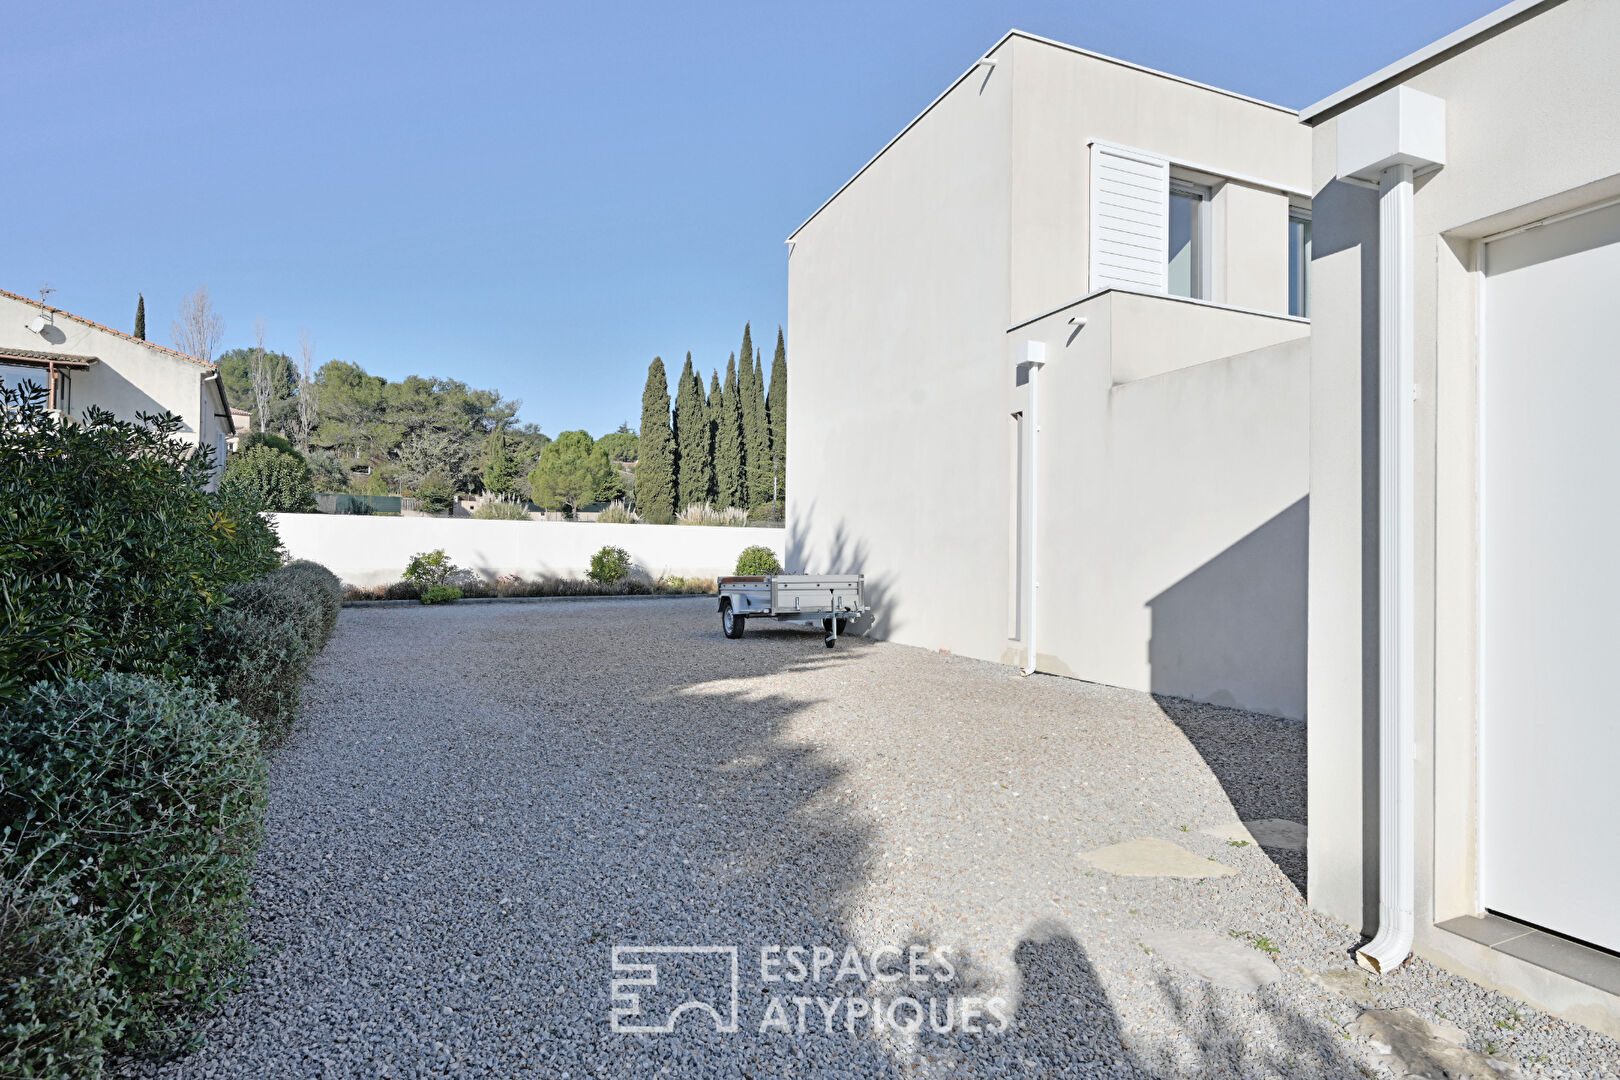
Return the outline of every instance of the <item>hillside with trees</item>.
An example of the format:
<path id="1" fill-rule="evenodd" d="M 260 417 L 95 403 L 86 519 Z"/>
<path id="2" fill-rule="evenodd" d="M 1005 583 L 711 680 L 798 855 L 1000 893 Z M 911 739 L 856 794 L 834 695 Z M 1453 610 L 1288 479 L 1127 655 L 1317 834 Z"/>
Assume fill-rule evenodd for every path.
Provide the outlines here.
<path id="1" fill-rule="evenodd" d="M 492 389 L 477 389 L 460 380 L 412 375 L 396 382 L 367 372 L 358 364 L 334 359 L 316 367 L 314 344 L 302 334 L 298 358 L 266 348 L 260 327 L 253 346 L 221 352 L 216 361 L 230 401 L 254 413 L 253 433 L 274 436 L 306 459 L 316 491 L 426 496 L 436 504 L 458 494 L 491 494 L 567 511 L 620 498 L 648 522 L 668 522 L 692 504 L 749 510 L 762 519 L 778 517 L 785 498 L 786 352 L 780 329 L 768 380 L 760 351 L 753 346 L 751 326 L 745 326 L 740 352 L 729 357 L 723 378 L 712 370 L 707 391 L 689 352 L 672 386 L 661 358 L 652 360 L 643 392 L 640 427 L 625 425 L 596 439 L 580 429 L 549 438 L 535 424 L 515 422 L 521 404 Z"/>

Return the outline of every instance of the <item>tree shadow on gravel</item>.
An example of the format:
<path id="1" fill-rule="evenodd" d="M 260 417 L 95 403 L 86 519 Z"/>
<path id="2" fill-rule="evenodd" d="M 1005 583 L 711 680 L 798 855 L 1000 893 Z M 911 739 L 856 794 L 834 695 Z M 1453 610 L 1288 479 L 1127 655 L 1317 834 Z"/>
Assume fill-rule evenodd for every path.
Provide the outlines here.
<path id="1" fill-rule="evenodd" d="M 761 979 L 759 951 L 768 946 L 844 949 L 857 940 L 855 909 L 897 871 L 878 857 L 874 822 L 855 794 L 841 748 L 818 741 L 812 708 L 859 709 L 862 681 L 887 677 L 873 662 L 887 646 L 852 636 L 828 651 L 814 632 L 753 626 L 736 642 L 723 638 L 712 598 L 691 600 L 351 611 L 307 690 L 303 722 L 274 761 L 267 834 L 255 879 L 255 959 L 243 990 L 207 1025 L 196 1053 L 140 1074 L 258 1078 L 445 1076 L 892 1076 L 934 1069 L 890 1043 L 812 1022 L 805 1033 L 760 1032 L 773 996 L 814 993 Z M 1210 1033 L 1204 1057 L 1191 1062 L 1125 1044 L 1107 992 L 1078 940 L 1064 929 L 1030 935 L 1014 955 L 1022 992 L 1007 1034 L 921 1040 L 916 1049 L 977 1076 L 1094 1075 L 1120 1061 L 1133 1074 L 1190 1076 L 1231 1058 L 1244 1038 L 1206 997 L 1164 990 L 1166 1015 Z M 719 1031 L 710 1014 L 687 1010 L 667 1035 L 614 1031 L 614 950 L 697 945 L 739 950 L 737 1030 Z M 641 987 L 644 1021 L 656 1024 L 688 997 L 729 1005 L 713 967 L 670 961 L 659 987 Z M 1315 1048 L 1324 1036 L 1263 997 L 1279 1028 L 1296 1023 L 1298 1044 Z M 1288 1071 L 1263 1047 L 1247 1046 L 1243 1069 Z M 1307 1055 L 1293 1075 L 1329 1075 L 1342 1062 Z M 1192 719 L 1195 746 L 1220 724 Z"/>
<path id="2" fill-rule="evenodd" d="M 1160 1029 L 1178 1042 L 1149 1043 L 1123 1033 L 1118 1015 L 1083 945 L 1064 926 L 1053 924 L 1033 929 L 1014 952 L 1022 990 L 1011 1028 L 1002 1036 L 988 1036 L 976 1057 L 1007 1063 L 1003 1076 L 1120 1076 L 1198 1078 L 1215 1075 L 1356 1078 L 1364 1075 L 1330 1031 L 1290 1010 L 1272 987 L 1256 991 L 1256 1004 L 1269 1031 L 1261 1032 L 1235 1013 L 1240 996 L 1159 965 L 1154 977 Z"/>
<path id="3" fill-rule="evenodd" d="M 839 1061 L 857 1075 L 884 1075 L 891 1067 L 880 1046 L 825 1033 L 761 1038 L 758 957 L 762 945 L 842 946 L 849 897 L 873 877 L 870 826 L 842 793 L 844 765 L 793 729 L 800 716 L 839 687 L 837 671 L 877 645 L 855 637 L 825 650 L 819 633 L 752 626 L 741 641 L 724 639 L 711 600 L 345 612 L 346 630 L 308 688 L 303 722 L 274 762 L 266 841 L 257 865 L 252 933 L 258 951 L 243 988 L 205 1027 L 199 1050 L 172 1063 L 140 1062 L 139 1075 L 250 1077 L 655 1075 L 803 1075 L 805 1060 Z M 719 1032 L 705 1016 L 688 1012 L 670 1035 L 620 1034 L 611 1029 L 615 946 L 736 946 L 743 976 L 738 1032 Z"/>
<path id="4" fill-rule="evenodd" d="M 1307 825 L 1307 751 L 1305 722 L 1263 715 L 1156 694 L 1153 698 L 1168 719 L 1185 735 L 1221 786 L 1238 817 L 1243 820 L 1282 819 Z M 1303 899 L 1306 887 L 1307 851 L 1275 847 L 1261 847 L 1265 854 L 1285 875 Z"/>

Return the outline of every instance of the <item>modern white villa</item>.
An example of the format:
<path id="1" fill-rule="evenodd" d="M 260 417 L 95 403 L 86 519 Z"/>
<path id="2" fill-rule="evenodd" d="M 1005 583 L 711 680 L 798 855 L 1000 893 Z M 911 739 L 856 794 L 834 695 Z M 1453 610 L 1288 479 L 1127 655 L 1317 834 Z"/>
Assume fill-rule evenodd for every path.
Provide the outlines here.
<path id="1" fill-rule="evenodd" d="M 1305 713 L 1309 357 L 1310 135 L 1294 111 L 1014 30 L 997 43 L 789 238 L 789 314 L 795 365 L 788 408 L 815 421 L 790 428 L 788 568 L 865 572 L 879 613 L 868 634 L 1021 667 L 1297 718 Z"/>
<path id="2" fill-rule="evenodd" d="M 236 433 L 222 380 L 212 364 L 23 296 L 0 290 L 0 382 L 13 387 L 30 380 L 47 390 L 50 407 L 73 419 L 79 419 L 92 404 L 127 420 L 139 413 L 171 412 L 182 419 L 184 440 L 215 449 L 216 473 L 224 467 L 228 439 Z"/>
<path id="3" fill-rule="evenodd" d="M 879 602 L 873 635 L 1047 672 L 1308 720 L 1310 904 L 1367 936 L 1357 959 L 1382 972 L 1416 954 L 1606 1033 L 1620 1036 L 1620 731 L 1602 673 L 1620 652 L 1617 476 L 1620 472 L 1620 354 L 1610 316 L 1620 286 L 1620 4 L 1614 0 L 1520 0 L 1299 113 L 1014 31 L 1002 39 L 789 238 L 792 349 L 789 569 L 864 570 Z"/>
<path id="4" fill-rule="evenodd" d="M 1614 493 L 1620 466 L 1620 359 L 1612 317 L 1620 283 L 1620 5 L 1611 0 L 1519 1 L 1304 111 L 1314 137 L 1309 680 L 1309 902 L 1375 938 L 1361 950 L 1366 964 L 1388 967 L 1416 953 L 1607 1033 L 1620 1035 L 1620 728 L 1604 673 L 1620 654 L 1620 577 L 1613 565 L 1620 520 Z"/>

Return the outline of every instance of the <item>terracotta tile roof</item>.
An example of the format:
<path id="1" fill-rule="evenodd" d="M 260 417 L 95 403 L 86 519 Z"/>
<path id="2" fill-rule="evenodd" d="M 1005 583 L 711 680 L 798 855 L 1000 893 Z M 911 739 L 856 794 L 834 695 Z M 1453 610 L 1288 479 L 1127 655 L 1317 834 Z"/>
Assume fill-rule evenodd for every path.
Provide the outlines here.
<path id="1" fill-rule="evenodd" d="M 159 352 L 183 359 L 206 369 L 214 369 L 215 365 L 180 351 L 151 342 L 64 310 L 40 303 L 37 299 L 13 293 L 0 288 L 0 297 L 5 297 L 31 305 L 53 315 L 60 315 L 90 327 L 142 345 Z"/>

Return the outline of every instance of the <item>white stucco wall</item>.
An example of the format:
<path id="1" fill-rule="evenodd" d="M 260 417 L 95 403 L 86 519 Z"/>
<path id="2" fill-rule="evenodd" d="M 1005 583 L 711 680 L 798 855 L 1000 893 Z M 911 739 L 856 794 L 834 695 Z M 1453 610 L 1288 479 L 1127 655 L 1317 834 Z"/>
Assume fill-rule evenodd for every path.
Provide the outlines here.
<path id="1" fill-rule="evenodd" d="M 737 556 L 746 546 L 763 545 L 783 556 L 785 533 L 781 528 L 744 528 L 575 522 L 520 522 L 449 518 L 409 518 L 314 514 L 270 514 L 288 556 L 318 562 L 332 570 L 346 584 L 368 586 L 398 582 L 412 555 L 443 548 L 453 562 L 488 579 L 509 574 L 531 579 L 541 576 L 583 577 L 593 556 L 604 545 L 620 546 L 630 553 L 637 567 L 651 576 L 713 577 L 734 572 Z"/>
<path id="2" fill-rule="evenodd" d="M 1305 711 L 1306 528 L 1308 519 L 1308 341 L 1304 322 L 1264 318 L 1162 298 L 1110 292 L 1008 335 L 1008 371 L 1019 342 L 1044 342 L 1047 361 L 1040 374 L 1038 637 L 1041 669 L 1095 681 L 1300 719 Z M 1154 334 L 1180 352 L 1158 351 L 1150 365 L 1141 353 Z M 1021 643 L 1008 640 L 1003 660 L 1022 658 Z M 1078 335 L 1067 320 L 1073 315 L 1088 320 Z"/>
<path id="3" fill-rule="evenodd" d="M 997 51 L 998 72 L 1014 84 L 1010 136 L 1011 323 L 1032 317 L 1088 293 L 1089 140 L 1126 145 L 1168 158 L 1174 167 L 1195 167 L 1234 179 L 1216 187 L 1210 206 L 1217 228 L 1210 299 L 1266 311 L 1287 312 L 1287 196 L 1253 186 L 1255 181 L 1305 193 L 1309 183 L 1309 135 L 1296 121 L 1295 113 L 1016 35 Z"/>
<path id="4" fill-rule="evenodd" d="M 1001 337 L 1008 323 L 1008 142 L 1013 80 L 1005 67 L 984 81 L 982 71 L 965 79 L 800 232 L 789 258 L 789 349 L 794 369 L 788 387 L 789 568 L 820 572 L 865 571 L 876 612 L 873 634 L 978 656 L 1000 657 L 1002 621 L 997 581 L 1004 575 L 1003 440 Z M 949 605 L 923 599 L 949 592 Z"/>
<path id="5" fill-rule="evenodd" d="M 1477 394 L 1480 237 L 1620 195 L 1620 141 L 1608 136 L 1620 107 L 1620 72 L 1611 55 L 1620 34 L 1620 6 L 1606 0 L 1568 0 L 1536 11 L 1397 81 L 1446 101 L 1446 165 L 1418 182 L 1415 197 L 1417 738 L 1417 952 L 1457 971 L 1612 1034 L 1620 1034 L 1620 1000 L 1441 930 L 1434 923 L 1475 911 L 1477 864 Z M 1315 120 L 1309 651 L 1309 898 L 1312 905 L 1355 928 L 1377 924 L 1378 228 L 1376 193 L 1334 181 L 1338 116 L 1354 99 Z"/>
<path id="6" fill-rule="evenodd" d="M 1286 307 L 1287 196 L 1264 186 L 1307 188 L 1309 138 L 1290 112 L 1016 35 L 996 50 L 997 67 L 972 71 L 797 233 L 789 260 L 790 410 L 789 568 L 865 572 L 876 610 L 866 633 L 1005 663 L 1021 661 L 1021 645 L 1009 636 L 1015 470 L 1010 413 L 1018 406 L 1010 349 L 1033 333 L 1051 341 L 1042 424 L 1051 448 L 1042 464 L 1042 592 L 1042 639 L 1042 670 L 1221 700 L 1296 716 L 1303 710 L 1303 654 L 1285 677 L 1201 670 L 1185 659 L 1187 638 L 1161 632 L 1184 659 L 1149 658 L 1156 596 L 1162 632 L 1173 605 L 1182 629 L 1209 631 L 1214 578 L 1198 571 L 1305 496 L 1304 352 L 1233 361 L 1178 381 L 1170 373 L 1305 337 L 1309 324 L 1212 306 L 1109 291 L 1082 305 L 1094 320 L 1063 360 L 1075 308 L 1009 335 L 1008 326 L 1086 296 L 1089 140 L 1113 141 L 1265 182 L 1229 187 L 1234 247 L 1215 277 L 1236 303 L 1279 311 Z M 1281 526 L 1297 530 L 1279 574 L 1303 579 L 1303 522 L 1296 514 Z M 1269 631 L 1297 645 L 1304 599 L 1296 596 L 1294 619 Z M 1174 521 L 1176 500 L 1195 496 L 1212 509 Z M 1191 385 L 1212 404 L 1200 415 Z"/>
<path id="7" fill-rule="evenodd" d="M 121 418 L 133 420 L 138 413 L 172 412 L 184 422 L 181 435 L 186 441 L 216 448 L 216 465 L 223 466 L 229 422 L 221 415 L 228 412 L 217 380 L 208 380 L 214 368 L 174 352 L 88 322 L 65 311 L 51 308 L 52 324 L 43 334 L 34 334 L 26 326 L 40 311 L 38 304 L 10 294 L 0 293 L 0 347 L 94 356 L 100 361 L 85 370 L 71 372 L 71 413 L 79 419 L 90 405 L 98 406 Z M 37 380 L 43 385 L 43 370 Z"/>

